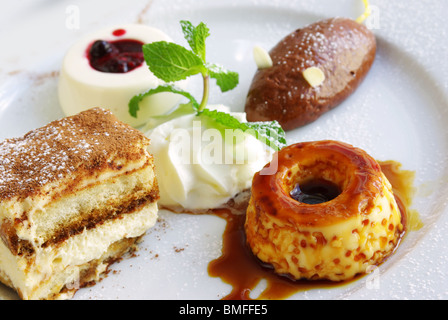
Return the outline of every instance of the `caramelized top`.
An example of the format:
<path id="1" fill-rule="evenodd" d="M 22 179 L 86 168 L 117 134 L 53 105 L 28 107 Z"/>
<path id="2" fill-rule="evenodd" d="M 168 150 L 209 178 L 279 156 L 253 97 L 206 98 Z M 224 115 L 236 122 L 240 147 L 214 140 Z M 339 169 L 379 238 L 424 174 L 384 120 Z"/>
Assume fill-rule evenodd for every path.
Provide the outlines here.
<path id="1" fill-rule="evenodd" d="M 78 180 L 85 176 L 90 176 L 106 168 L 119 169 L 128 161 L 137 160 L 146 156 L 145 147 L 149 144 L 149 140 L 137 130 L 121 122 L 109 111 L 99 108 L 93 108 L 77 115 L 52 122 L 45 126 L 34 130 L 19 138 L 7 139 L 0 143 L 0 200 L 6 200 L 16 197 L 20 200 L 40 193 L 45 185 L 67 178 Z"/>
<path id="2" fill-rule="evenodd" d="M 382 192 L 383 180 L 381 169 L 377 162 L 362 150 L 341 142 L 333 141 L 319 141 L 299 143 L 287 147 L 278 152 L 278 169 L 274 175 L 262 175 L 258 173 L 254 176 L 252 188 L 252 198 L 258 211 L 274 216 L 285 223 L 292 223 L 296 225 L 319 226 L 331 224 L 358 214 L 368 214 L 378 194 Z M 290 192 L 300 180 L 309 181 L 313 179 L 325 179 L 338 185 L 342 192 L 335 198 L 329 201 L 317 204 L 308 204 L 299 202 L 291 197 Z"/>

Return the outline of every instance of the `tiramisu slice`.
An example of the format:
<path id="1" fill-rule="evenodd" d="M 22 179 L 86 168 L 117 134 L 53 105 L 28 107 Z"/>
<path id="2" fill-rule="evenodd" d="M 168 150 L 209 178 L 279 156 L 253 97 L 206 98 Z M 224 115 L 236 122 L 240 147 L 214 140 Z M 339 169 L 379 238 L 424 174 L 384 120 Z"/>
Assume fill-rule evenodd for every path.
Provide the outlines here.
<path id="1" fill-rule="evenodd" d="M 55 121 L 43 127 L 27 133 L 24 137 L 4 140 L 0 145 L 0 281 L 16 290 L 22 299 L 56 299 L 71 298 L 78 288 L 94 283 L 110 264 L 135 247 L 137 240 L 156 222 L 157 214 L 158 187 L 154 171 L 153 158 L 147 151 L 149 140 L 138 131 L 119 121 L 108 111 L 98 108 L 94 108 L 74 116 Z"/>

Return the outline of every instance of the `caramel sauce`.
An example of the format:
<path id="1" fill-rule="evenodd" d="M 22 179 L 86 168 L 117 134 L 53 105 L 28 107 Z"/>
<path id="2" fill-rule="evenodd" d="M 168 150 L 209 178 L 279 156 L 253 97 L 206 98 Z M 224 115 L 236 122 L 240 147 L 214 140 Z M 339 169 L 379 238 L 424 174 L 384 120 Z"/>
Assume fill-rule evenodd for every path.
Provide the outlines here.
<path id="1" fill-rule="evenodd" d="M 410 231 L 414 231 L 420 229 L 423 225 L 416 210 L 410 209 L 412 203 L 412 199 L 415 193 L 414 182 L 415 176 L 415 172 L 401 169 L 401 164 L 395 161 L 385 161 L 379 162 L 382 171 L 392 185 L 393 192 L 398 206 L 403 214 L 402 213 L 403 225 L 405 226 L 405 230 Z"/>
<path id="2" fill-rule="evenodd" d="M 336 282 L 321 280 L 316 281 L 304 280 L 293 280 L 285 276 L 277 275 L 269 266 L 265 265 L 254 256 L 246 243 L 244 227 L 245 217 L 245 210 L 241 209 L 240 214 L 234 214 L 229 210 L 225 209 L 213 210 L 214 214 L 226 220 L 227 224 L 223 236 L 222 255 L 209 263 L 208 270 L 209 276 L 218 277 L 224 282 L 232 286 L 232 291 L 222 299 L 227 300 L 250 300 L 259 299 L 280 300 L 285 299 L 296 293 L 312 289 L 339 287 L 353 282 L 359 279 L 362 275 L 348 281 Z M 393 186 L 393 191 L 405 222 L 409 220 L 409 208 L 414 190 L 412 186 L 413 184 L 414 172 L 400 170 L 401 165 L 393 161 L 379 162 L 384 173 Z M 266 287 L 258 297 L 251 297 L 251 293 L 262 280 L 266 280 Z M 408 224 L 404 224 L 406 231 Z"/>
<path id="3" fill-rule="evenodd" d="M 311 204 L 317 204 L 326 202 L 331 200 L 337 197 L 341 192 L 338 186 L 329 181 L 322 179 L 317 179 L 302 183 L 298 183 L 294 189 L 290 192 L 290 196 L 297 201 L 304 203 Z"/>
<path id="4" fill-rule="evenodd" d="M 289 279 L 287 276 L 278 276 L 269 266 L 264 264 L 253 255 L 250 249 L 246 244 L 245 232 L 244 230 L 245 214 L 234 215 L 225 209 L 215 210 L 214 214 L 226 220 L 227 224 L 223 236 L 223 240 L 222 255 L 209 263 L 208 270 L 209 275 L 213 277 L 219 277 L 226 283 L 232 285 L 232 291 L 222 300 L 252 300 L 256 299 L 265 300 L 278 300 L 285 299 L 297 292 L 311 289 L 335 287 L 342 285 L 339 283 L 321 280 L 317 281 L 309 281 L 305 280 L 297 281 Z M 263 279 L 267 281 L 267 286 L 261 294 L 255 298 L 250 296 L 251 292 L 259 283 Z"/>

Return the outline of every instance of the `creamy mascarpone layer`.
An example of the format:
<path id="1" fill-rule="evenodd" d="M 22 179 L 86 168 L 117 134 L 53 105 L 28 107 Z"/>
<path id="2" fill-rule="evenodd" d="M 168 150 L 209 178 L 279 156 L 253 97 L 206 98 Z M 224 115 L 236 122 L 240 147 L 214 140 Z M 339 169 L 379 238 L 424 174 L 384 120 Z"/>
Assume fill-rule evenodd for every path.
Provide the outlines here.
<path id="1" fill-rule="evenodd" d="M 124 166 L 119 170 L 105 170 L 101 175 L 83 179 L 81 183 L 72 188 L 72 192 L 73 196 L 64 197 L 64 210 L 61 212 L 59 207 L 52 211 L 52 205 L 55 196 L 62 192 L 76 176 L 71 176 L 43 186 L 41 194 L 19 201 L 15 198 L 0 202 L 0 220 L 13 220 L 26 214 L 27 218 L 16 231 L 19 238 L 34 243 L 40 240 L 39 234 L 45 232 L 49 229 L 54 228 L 54 219 L 62 221 L 75 217 L 79 211 L 80 194 L 85 194 L 84 205 L 95 205 L 90 203 L 95 200 L 99 203 L 105 199 L 117 197 L 131 186 L 135 187 L 145 181 L 150 190 L 155 180 L 153 165 L 145 165 L 147 160 L 144 158 Z M 96 196 L 91 194 L 91 187 L 95 187 Z M 129 174 L 139 169 L 138 173 Z"/>
<path id="2" fill-rule="evenodd" d="M 0 240 L 0 262 L 3 267 L 2 277 L 6 275 L 11 285 L 21 291 L 24 299 L 37 299 L 47 297 L 54 289 L 53 277 L 59 277 L 57 282 L 61 287 L 65 284 L 76 283 L 79 277 L 78 266 L 99 258 L 105 253 L 111 244 L 124 238 L 131 238 L 140 236 L 155 224 L 157 219 L 157 203 L 151 203 L 138 212 L 123 215 L 121 219 L 107 221 L 95 228 L 87 230 L 54 247 L 42 248 L 36 251 L 34 263 L 30 265 L 25 257 L 12 255 L 9 249 Z M 59 278 L 64 275 L 63 279 Z"/>
<path id="3" fill-rule="evenodd" d="M 156 172 L 158 178 L 160 193 L 159 204 L 162 206 L 180 208 L 191 210 L 212 209 L 222 205 L 239 193 L 249 188 L 254 174 L 262 169 L 272 158 L 273 150 L 268 147 L 251 135 L 245 133 L 240 135 L 236 134 L 234 138 L 235 143 L 229 138 L 232 132 L 223 132 L 212 128 L 195 115 L 186 115 L 164 123 L 146 133 L 151 142 L 148 150 L 154 157 Z M 241 121 L 246 121 L 244 113 L 232 113 L 232 115 Z M 229 112 L 228 108 L 224 106 L 214 106 L 221 111 Z"/>
<path id="4" fill-rule="evenodd" d="M 90 44 L 97 40 L 103 40 L 110 41 L 122 39 L 131 39 L 138 40 L 146 44 L 157 41 L 172 41 L 169 37 L 160 30 L 148 26 L 137 24 L 128 24 L 109 27 L 88 35 L 76 42 L 68 51 L 63 61 L 58 87 L 59 99 L 62 109 L 67 116 L 73 115 L 93 107 L 100 107 L 111 110 L 120 120 L 134 126 L 140 126 L 151 116 L 162 114 L 170 110 L 179 100 L 179 96 L 171 93 L 160 93 L 146 98 L 141 102 L 138 118 L 132 117 L 128 111 L 129 100 L 136 95 L 165 83 L 152 74 L 145 62 L 139 67 L 127 73 L 109 73 L 97 71 L 91 67 L 85 52 Z M 113 35 L 113 30 L 124 29 L 126 33 L 120 36 Z M 186 82 L 182 81 L 175 84 L 181 88 L 185 88 Z"/>

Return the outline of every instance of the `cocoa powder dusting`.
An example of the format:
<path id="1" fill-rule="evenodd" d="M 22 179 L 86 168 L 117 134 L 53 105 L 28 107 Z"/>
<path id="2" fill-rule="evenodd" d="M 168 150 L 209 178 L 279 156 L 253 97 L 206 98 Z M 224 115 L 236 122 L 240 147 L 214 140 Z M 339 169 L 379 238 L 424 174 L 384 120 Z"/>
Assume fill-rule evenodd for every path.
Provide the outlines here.
<path id="1" fill-rule="evenodd" d="M 77 115 L 54 121 L 43 127 L 31 131 L 19 138 L 7 139 L 0 143 L 0 200 L 6 200 L 16 197 L 20 200 L 40 193 L 45 192 L 44 187 L 53 182 L 66 179 L 79 180 L 84 176 L 93 174 L 99 170 L 105 168 L 120 169 L 126 161 L 138 160 L 144 156 L 145 148 L 149 143 L 148 139 L 137 130 L 121 122 L 109 111 L 99 108 L 93 108 Z"/>

